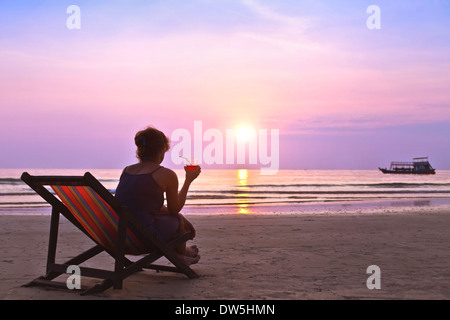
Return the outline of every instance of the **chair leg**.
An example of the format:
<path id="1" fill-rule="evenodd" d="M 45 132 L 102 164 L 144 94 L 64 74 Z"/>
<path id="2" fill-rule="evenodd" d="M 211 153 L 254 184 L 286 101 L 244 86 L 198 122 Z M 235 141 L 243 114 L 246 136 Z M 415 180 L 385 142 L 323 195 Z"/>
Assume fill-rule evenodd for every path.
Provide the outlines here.
<path id="1" fill-rule="evenodd" d="M 123 279 L 117 279 L 119 280 L 115 280 L 113 284 L 113 288 L 116 289 L 122 289 L 123 285 Z"/>
<path id="2" fill-rule="evenodd" d="M 183 273 L 187 276 L 192 279 L 197 278 L 200 276 L 193 270 L 176 254 L 175 249 L 175 248 L 179 243 L 187 241 L 189 237 L 189 236 L 188 232 L 182 236 L 168 243 L 167 245 L 169 249 L 164 252 L 164 254 L 169 261 L 180 271 L 177 271 Z"/>
<path id="3" fill-rule="evenodd" d="M 165 256 L 174 266 L 191 279 L 194 279 L 199 277 L 199 275 L 192 269 L 180 258 L 174 253 L 172 252 L 166 252 Z"/>
<path id="4" fill-rule="evenodd" d="M 110 279 L 106 279 L 100 284 L 98 284 L 83 291 L 80 295 L 84 296 L 87 295 L 101 293 L 113 286 L 113 281 Z"/>
<path id="5" fill-rule="evenodd" d="M 49 271 L 48 266 L 53 263 L 55 263 L 56 255 L 56 250 L 58 237 L 59 221 L 59 214 L 60 214 L 56 207 L 52 206 L 51 219 L 49 236 L 49 240 L 47 256 L 47 273 L 49 273 Z"/>
<path id="6" fill-rule="evenodd" d="M 104 251 L 103 247 L 99 245 L 96 245 L 90 249 L 69 260 L 64 263 L 64 265 L 78 265 L 84 262 L 100 253 Z M 52 280 L 64 273 L 54 270 L 55 269 L 51 266 L 55 264 L 53 263 L 48 263 L 47 268 L 47 272 L 45 276 L 39 278 L 47 280 Z"/>

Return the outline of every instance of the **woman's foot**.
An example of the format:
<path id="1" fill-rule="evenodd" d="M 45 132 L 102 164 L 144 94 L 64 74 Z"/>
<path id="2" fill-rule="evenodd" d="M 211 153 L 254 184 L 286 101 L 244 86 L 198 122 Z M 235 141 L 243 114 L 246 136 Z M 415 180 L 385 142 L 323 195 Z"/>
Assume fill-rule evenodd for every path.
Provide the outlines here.
<path id="1" fill-rule="evenodd" d="M 186 247 L 185 255 L 189 257 L 196 258 L 194 257 L 198 256 L 199 250 L 197 246 L 196 245 L 192 245 L 194 246 Z"/>
<path id="2" fill-rule="evenodd" d="M 183 255 L 177 255 L 184 261 L 186 265 L 190 266 L 190 265 L 198 263 L 198 262 L 200 259 L 200 255 L 198 255 L 195 257 L 190 257 Z"/>

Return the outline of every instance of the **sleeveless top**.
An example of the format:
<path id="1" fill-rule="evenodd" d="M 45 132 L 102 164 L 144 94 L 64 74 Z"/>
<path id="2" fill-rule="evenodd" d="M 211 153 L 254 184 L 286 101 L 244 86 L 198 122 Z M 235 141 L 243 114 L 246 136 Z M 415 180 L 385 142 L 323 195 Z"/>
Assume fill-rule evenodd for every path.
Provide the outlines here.
<path id="1" fill-rule="evenodd" d="M 161 233 L 166 233 L 158 227 L 157 218 L 159 210 L 161 209 L 164 203 L 164 192 L 156 182 L 153 177 L 153 173 L 162 167 L 160 166 L 150 173 L 144 174 L 130 174 L 123 170 L 119 183 L 116 189 L 115 196 L 122 205 L 127 206 L 131 214 L 132 214 L 144 225 L 161 239 Z"/>

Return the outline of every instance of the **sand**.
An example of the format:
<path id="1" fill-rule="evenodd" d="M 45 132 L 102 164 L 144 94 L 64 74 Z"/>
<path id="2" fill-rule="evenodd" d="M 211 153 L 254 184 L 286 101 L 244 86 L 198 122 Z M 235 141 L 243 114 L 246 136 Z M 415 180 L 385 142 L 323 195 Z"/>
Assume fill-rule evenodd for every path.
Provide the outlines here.
<path id="1" fill-rule="evenodd" d="M 34 287 L 26 288 L 20 286 L 44 274 L 48 239 L 49 216 L 0 216 L 0 298 L 17 300 L 30 299 L 159 299 L 169 300 L 187 299 L 191 300 L 244 299 L 282 299 L 286 300 L 313 299 L 450 299 L 450 209 L 443 207 L 401 212 L 354 214 L 224 215 L 188 215 L 189 219 L 196 225 L 198 235 L 194 242 L 200 249 L 202 258 L 193 268 L 202 277 L 192 280 L 180 274 L 147 270 L 133 275 L 126 279 L 122 290 L 109 289 L 101 294 L 84 297 L 74 292 Z M 91 245 L 91 241 L 63 219 L 61 223 L 57 260 L 61 262 Z M 380 268 L 380 289 L 368 289 L 367 284 L 368 277 L 367 268 L 373 264 Z M 89 266 L 111 267 L 111 258 L 103 255 Z"/>

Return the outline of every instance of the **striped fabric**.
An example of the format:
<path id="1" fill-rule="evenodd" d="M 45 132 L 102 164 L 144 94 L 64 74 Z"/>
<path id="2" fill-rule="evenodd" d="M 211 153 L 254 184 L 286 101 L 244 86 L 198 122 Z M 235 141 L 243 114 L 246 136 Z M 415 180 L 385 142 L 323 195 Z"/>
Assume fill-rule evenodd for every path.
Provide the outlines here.
<path id="1" fill-rule="evenodd" d="M 51 187 L 63 203 L 91 236 L 96 242 L 114 252 L 115 250 L 118 226 L 118 215 L 90 186 L 62 186 L 52 185 Z M 147 252 L 145 246 L 131 230 L 127 228 L 125 251 L 128 254 L 138 255 Z"/>

